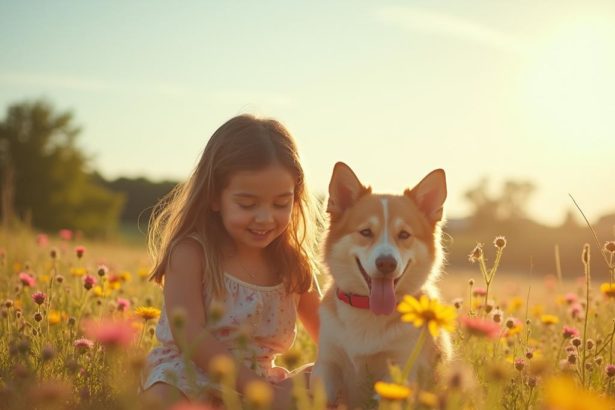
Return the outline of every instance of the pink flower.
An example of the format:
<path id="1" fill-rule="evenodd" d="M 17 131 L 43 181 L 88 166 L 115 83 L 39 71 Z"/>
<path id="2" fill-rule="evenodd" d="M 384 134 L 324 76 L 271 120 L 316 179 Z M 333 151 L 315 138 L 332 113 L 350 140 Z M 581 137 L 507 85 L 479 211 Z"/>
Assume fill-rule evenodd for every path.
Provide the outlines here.
<path id="1" fill-rule="evenodd" d="M 132 344 L 134 340 L 137 331 L 132 322 L 128 320 L 120 320 L 105 319 L 98 321 L 92 321 L 92 320 L 84 322 L 83 328 L 84 332 L 88 337 L 97 341 L 106 347 L 126 347 Z"/>
<path id="2" fill-rule="evenodd" d="M 83 281 L 84 287 L 86 290 L 89 290 L 96 284 L 97 280 L 94 276 L 87 274 L 83 277 Z"/>
<path id="3" fill-rule="evenodd" d="M 82 258 L 85 252 L 85 247 L 83 246 L 78 246 L 76 247 L 75 248 L 75 252 L 78 259 Z"/>
<path id="4" fill-rule="evenodd" d="M 499 325 L 491 320 L 487 320 L 479 318 L 471 318 L 466 316 L 460 318 L 461 323 L 463 327 L 467 330 L 469 334 L 482 337 L 486 337 L 491 339 L 495 339 L 499 337 L 501 333 L 501 329 Z"/>
<path id="5" fill-rule="evenodd" d="M 37 291 L 31 295 L 32 298 L 37 305 L 42 305 L 44 302 L 46 298 L 46 296 L 43 292 L 39 291 Z"/>
<path id="6" fill-rule="evenodd" d="M 569 309 L 569 312 L 572 318 L 577 319 L 583 319 L 584 317 L 584 309 L 583 307 L 579 302 L 572 304 Z"/>
<path id="7" fill-rule="evenodd" d="M 45 234 L 42 233 L 37 235 L 36 242 L 39 247 L 45 247 L 49 244 L 48 236 Z"/>
<path id="8" fill-rule="evenodd" d="M 79 338 L 81 339 L 76 339 L 73 344 L 76 349 L 79 350 L 83 351 L 91 349 L 94 345 L 94 342 L 86 338 Z"/>
<path id="9" fill-rule="evenodd" d="M 579 336 L 580 333 L 579 332 L 576 328 L 569 326 L 565 326 L 567 325 L 563 326 L 562 334 L 564 339 L 569 339 L 576 336 Z"/>
<path id="10" fill-rule="evenodd" d="M 578 301 L 578 297 L 575 293 L 569 292 L 564 297 L 565 302 L 569 305 L 573 305 L 572 304 L 577 302 Z"/>
<path id="11" fill-rule="evenodd" d="M 61 239 L 67 241 L 71 241 L 73 237 L 73 233 L 71 230 L 67 229 L 61 229 L 58 234 L 60 238 Z"/>
<path id="12" fill-rule="evenodd" d="M 485 296 L 486 294 L 486 289 L 479 287 L 478 287 L 473 290 L 473 296 L 478 297 Z"/>
<path id="13" fill-rule="evenodd" d="M 34 287 L 36 284 L 36 279 L 32 276 L 25 272 L 21 272 L 18 276 L 23 286 Z"/>
<path id="14" fill-rule="evenodd" d="M 117 309 L 120 311 L 125 311 L 129 309 L 131 305 L 130 301 L 124 298 L 118 298 L 117 301 Z"/>

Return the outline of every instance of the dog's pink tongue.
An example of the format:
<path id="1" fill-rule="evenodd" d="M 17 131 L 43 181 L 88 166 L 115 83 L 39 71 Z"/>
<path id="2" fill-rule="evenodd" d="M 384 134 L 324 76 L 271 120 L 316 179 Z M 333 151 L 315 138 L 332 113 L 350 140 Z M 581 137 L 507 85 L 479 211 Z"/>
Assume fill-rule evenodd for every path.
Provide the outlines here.
<path id="1" fill-rule="evenodd" d="M 380 315 L 389 315 L 395 310 L 396 304 L 394 289 L 394 282 L 393 278 L 372 278 L 371 283 L 370 304 L 370 308 L 373 313 Z"/>

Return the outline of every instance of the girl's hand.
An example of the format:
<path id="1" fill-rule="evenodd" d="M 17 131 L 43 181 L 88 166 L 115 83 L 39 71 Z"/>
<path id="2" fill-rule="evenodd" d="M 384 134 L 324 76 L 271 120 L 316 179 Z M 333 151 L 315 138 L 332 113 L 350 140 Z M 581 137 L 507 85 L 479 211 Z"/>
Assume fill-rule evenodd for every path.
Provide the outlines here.
<path id="1" fill-rule="evenodd" d="M 275 410 L 285 410 L 291 408 L 293 384 L 292 379 L 288 378 L 283 381 L 279 383 L 272 384 L 274 396 L 273 399 L 272 408 Z"/>

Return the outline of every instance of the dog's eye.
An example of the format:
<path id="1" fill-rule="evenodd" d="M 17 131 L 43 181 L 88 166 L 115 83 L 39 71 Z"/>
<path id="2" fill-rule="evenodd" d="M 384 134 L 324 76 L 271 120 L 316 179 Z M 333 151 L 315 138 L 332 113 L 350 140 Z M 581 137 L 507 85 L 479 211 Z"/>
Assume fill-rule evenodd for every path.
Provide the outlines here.
<path id="1" fill-rule="evenodd" d="M 372 237 L 373 235 L 372 230 L 368 228 L 360 231 L 359 232 L 362 236 L 367 237 Z"/>
<path id="2" fill-rule="evenodd" d="M 407 239 L 412 235 L 409 232 L 405 231 L 401 231 L 398 235 L 398 238 L 403 240 Z"/>

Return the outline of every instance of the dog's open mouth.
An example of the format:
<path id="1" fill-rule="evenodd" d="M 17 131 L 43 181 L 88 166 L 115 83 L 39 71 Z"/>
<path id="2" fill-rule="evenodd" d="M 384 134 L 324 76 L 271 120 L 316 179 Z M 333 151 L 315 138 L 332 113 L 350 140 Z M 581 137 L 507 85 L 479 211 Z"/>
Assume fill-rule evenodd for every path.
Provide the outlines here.
<path id="1" fill-rule="evenodd" d="M 367 273 L 363 267 L 358 257 L 355 257 L 356 262 L 361 273 L 367 285 L 371 292 L 371 286 L 372 282 L 371 278 Z M 398 285 L 397 284 L 401 278 L 405 273 L 410 263 L 410 261 L 409 260 L 405 268 L 400 276 L 394 280 L 394 285 Z"/>

